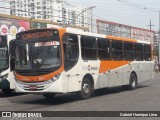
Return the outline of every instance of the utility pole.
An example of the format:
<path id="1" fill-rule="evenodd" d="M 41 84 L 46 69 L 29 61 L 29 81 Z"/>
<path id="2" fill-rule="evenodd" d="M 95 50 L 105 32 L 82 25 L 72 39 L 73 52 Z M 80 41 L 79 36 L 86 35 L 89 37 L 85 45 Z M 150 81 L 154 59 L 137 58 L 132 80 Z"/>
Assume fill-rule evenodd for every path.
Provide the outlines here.
<path id="1" fill-rule="evenodd" d="M 159 11 L 159 25 L 158 38 L 158 67 L 160 70 L 159 66 L 160 62 L 160 9 Z"/>
<path id="2" fill-rule="evenodd" d="M 92 11 L 93 13 L 93 8 L 97 7 L 95 6 L 92 7 L 92 5 L 90 11 L 91 9 L 91 14 L 90 12 L 91 16 L 91 32 L 93 32 L 92 30 L 93 26 L 92 28 L 93 24 L 93 17 L 92 13 L 93 15 Z"/>
<path id="3" fill-rule="evenodd" d="M 150 20 L 150 24 L 148 25 L 150 28 L 150 30 L 152 30 L 152 26 L 154 26 L 156 25 L 152 25 L 151 18 Z"/>
<path id="4" fill-rule="evenodd" d="M 64 1 L 63 0 L 61 1 L 62 3 L 62 26 L 64 29 L 65 25 L 65 16 L 64 11 L 65 13 L 64 8 Z"/>
<path id="5" fill-rule="evenodd" d="M 160 9 L 159 11 L 159 36 L 160 34 Z"/>

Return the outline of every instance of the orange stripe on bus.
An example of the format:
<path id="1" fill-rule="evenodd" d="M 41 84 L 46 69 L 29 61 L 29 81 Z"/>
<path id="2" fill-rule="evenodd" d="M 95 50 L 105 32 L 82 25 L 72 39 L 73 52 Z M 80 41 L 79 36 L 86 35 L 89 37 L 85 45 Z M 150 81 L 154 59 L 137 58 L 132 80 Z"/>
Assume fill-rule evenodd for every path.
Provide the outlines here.
<path id="1" fill-rule="evenodd" d="M 62 38 L 63 40 L 63 36 L 66 32 L 66 29 L 62 28 L 57 29 L 59 30 L 60 41 L 61 45 L 61 51 L 62 57 L 62 61 L 63 71 L 64 69 L 64 54 L 63 50 L 64 50 L 63 46 L 63 42 Z"/>
<path id="2" fill-rule="evenodd" d="M 136 43 L 138 41 L 134 39 L 125 38 L 113 36 L 107 36 L 105 37 L 109 39 L 116 40 L 123 41 Z"/>
<path id="3" fill-rule="evenodd" d="M 15 75 L 16 79 L 17 79 L 24 82 L 41 82 L 46 81 L 52 78 L 56 75 L 59 74 L 64 71 L 64 66 L 61 66 L 58 70 L 49 74 L 38 76 L 24 76 L 16 74 Z"/>
<path id="4" fill-rule="evenodd" d="M 128 64 L 132 61 L 101 61 L 100 66 L 99 73 L 104 73 L 108 71 L 108 70 L 112 70 L 123 66 Z"/>

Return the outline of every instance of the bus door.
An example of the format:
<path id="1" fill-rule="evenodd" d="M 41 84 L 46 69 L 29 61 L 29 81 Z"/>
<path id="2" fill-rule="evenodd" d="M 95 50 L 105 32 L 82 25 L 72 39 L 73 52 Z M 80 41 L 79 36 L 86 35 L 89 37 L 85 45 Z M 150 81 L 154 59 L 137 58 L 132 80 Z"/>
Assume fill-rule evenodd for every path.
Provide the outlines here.
<path id="1" fill-rule="evenodd" d="M 81 65 L 79 61 L 79 47 L 78 43 L 79 45 L 78 39 L 79 39 L 78 35 L 70 34 L 69 35 L 68 33 L 64 35 L 63 40 L 64 57 L 64 67 L 65 73 L 64 77 L 65 79 L 64 83 L 66 87 L 63 89 L 65 89 L 64 91 L 68 92 L 77 91 L 79 90 L 78 86 L 79 82 L 78 84 L 78 79 L 80 79 L 80 69 Z"/>

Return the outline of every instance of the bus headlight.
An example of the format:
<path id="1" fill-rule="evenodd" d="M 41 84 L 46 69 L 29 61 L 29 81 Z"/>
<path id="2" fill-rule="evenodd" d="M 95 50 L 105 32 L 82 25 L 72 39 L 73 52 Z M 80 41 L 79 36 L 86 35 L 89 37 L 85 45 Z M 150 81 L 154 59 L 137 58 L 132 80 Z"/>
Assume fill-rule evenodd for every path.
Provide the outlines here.
<path id="1" fill-rule="evenodd" d="M 44 82 L 48 84 L 53 82 L 57 80 L 58 80 L 61 74 L 58 74 L 56 75 L 52 78 L 49 80 L 48 80 Z"/>
<path id="2" fill-rule="evenodd" d="M 51 79 L 53 82 L 57 80 L 57 78 L 58 80 L 61 74 L 58 74 L 56 75 L 52 78 Z"/>
<path id="3" fill-rule="evenodd" d="M 16 82 L 20 84 L 21 84 L 24 83 L 19 80 L 15 78 Z"/>

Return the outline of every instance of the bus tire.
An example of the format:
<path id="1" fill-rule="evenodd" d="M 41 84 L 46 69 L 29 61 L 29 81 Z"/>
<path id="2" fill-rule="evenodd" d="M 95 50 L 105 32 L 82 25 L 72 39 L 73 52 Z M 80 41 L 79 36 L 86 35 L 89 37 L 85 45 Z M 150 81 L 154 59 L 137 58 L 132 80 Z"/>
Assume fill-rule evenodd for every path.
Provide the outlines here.
<path id="1" fill-rule="evenodd" d="M 54 98 L 56 94 L 54 93 L 44 93 L 43 96 L 47 99 L 53 99 Z"/>
<path id="2" fill-rule="evenodd" d="M 86 100 L 84 99 L 89 99 L 91 97 L 92 93 L 92 85 L 90 80 L 88 79 L 90 78 L 84 78 L 82 82 L 80 94 L 81 99 Z"/>
<path id="3" fill-rule="evenodd" d="M 12 90 L 13 89 L 2 89 L 2 92 L 7 95 L 11 94 Z"/>
<path id="4" fill-rule="evenodd" d="M 129 88 L 131 90 L 132 90 L 136 89 L 137 85 L 137 77 L 135 73 L 131 73 L 130 77 Z"/>

